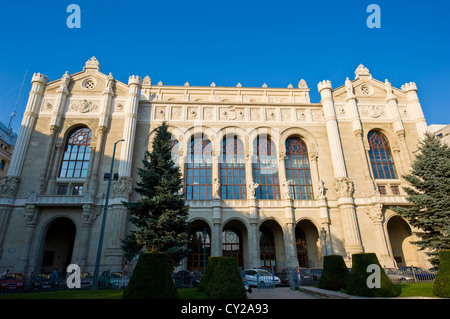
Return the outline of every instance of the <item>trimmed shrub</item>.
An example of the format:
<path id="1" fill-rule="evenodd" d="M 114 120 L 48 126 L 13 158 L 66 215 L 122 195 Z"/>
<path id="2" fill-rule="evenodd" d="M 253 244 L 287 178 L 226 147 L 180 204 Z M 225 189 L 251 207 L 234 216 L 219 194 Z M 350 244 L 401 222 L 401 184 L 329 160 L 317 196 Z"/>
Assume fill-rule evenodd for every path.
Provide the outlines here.
<path id="1" fill-rule="evenodd" d="M 330 255 L 324 257 L 324 265 L 322 274 L 319 281 L 318 288 L 336 291 L 338 291 L 342 289 L 346 289 L 348 279 L 349 275 L 349 271 L 342 256 L 340 255 Z"/>
<path id="2" fill-rule="evenodd" d="M 210 281 L 213 276 L 215 268 L 220 257 L 209 257 L 208 260 L 206 268 L 198 287 L 198 290 L 202 292 L 206 290 L 206 288 L 209 284 Z"/>
<path id="3" fill-rule="evenodd" d="M 439 269 L 433 285 L 433 294 L 440 297 L 446 298 L 450 298 L 450 250 L 444 250 L 439 252 Z"/>
<path id="4" fill-rule="evenodd" d="M 246 299 L 247 297 L 246 291 L 238 269 L 236 259 L 232 257 L 219 257 L 211 279 L 210 279 L 209 283 L 205 288 L 206 295 L 211 299 Z"/>
<path id="5" fill-rule="evenodd" d="M 352 267 L 347 284 L 347 293 L 351 295 L 369 297 L 395 297 L 399 295 L 399 293 L 394 285 L 386 274 L 381 266 L 375 253 L 363 253 L 359 254 L 353 254 L 352 257 L 353 262 Z M 368 282 L 373 283 L 372 277 L 368 277 L 374 275 L 374 270 L 368 270 L 368 266 L 373 264 L 374 265 L 378 265 L 380 278 L 380 288 L 375 287 L 371 288 L 369 287 Z"/>
<path id="6" fill-rule="evenodd" d="M 128 284 L 123 294 L 122 298 L 127 299 L 178 299 L 178 293 L 171 276 L 171 269 L 167 253 L 151 252 L 141 254 Z"/>

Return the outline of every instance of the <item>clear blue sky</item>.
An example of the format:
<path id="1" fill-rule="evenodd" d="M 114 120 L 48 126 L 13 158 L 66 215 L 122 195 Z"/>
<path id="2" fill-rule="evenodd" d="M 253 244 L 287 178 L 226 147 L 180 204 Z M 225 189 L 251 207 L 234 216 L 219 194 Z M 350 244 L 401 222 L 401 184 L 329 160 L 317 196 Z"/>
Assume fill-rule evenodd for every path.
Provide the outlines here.
<path id="1" fill-rule="evenodd" d="M 171 1 L 167 0 L 117 1 L 56 0 L 52 1 L 1 1 L 0 10 L 0 121 L 7 125 L 16 101 L 25 71 L 29 70 L 13 124 L 14 131 L 18 131 L 27 100 L 32 73 L 42 72 L 52 80 L 60 78 L 67 69 L 71 74 L 82 70 L 85 61 L 94 55 L 100 60 L 102 73 L 112 72 L 115 78 L 126 83 L 130 75 L 150 76 L 155 84 L 161 80 L 164 84 L 182 85 L 187 81 L 192 85 L 209 85 L 214 81 L 217 86 L 235 86 L 239 81 L 244 86 L 261 86 L 264 82 L 270 87 L 286 87 L 291 82 L 295 87 L 303 77 L 311 89 L 311 102 L 320 102 L 316 83 L 326 79 L 331 80 L 334 88 L 343 85 L 347 76 L 353 79 L 356 67 L 361 63 L 368 67 L 373 77 L 383 81 L 387 78 L 397 89 L 407 82 L 414 81 L 418 86 L 420 99 L 428 124 L 450 124 L 450 0 L 421 1 L 391 0 L 254 1 L 248 0 Z M 369 29 L 366 24 L 367 6 L 373 2 L 381 7 L 381 29 Z M 69 14 L 65 11 L 70 3 L 77 3 L 81 9 L 81 29 L 69 29 L 65 23 Z"/>

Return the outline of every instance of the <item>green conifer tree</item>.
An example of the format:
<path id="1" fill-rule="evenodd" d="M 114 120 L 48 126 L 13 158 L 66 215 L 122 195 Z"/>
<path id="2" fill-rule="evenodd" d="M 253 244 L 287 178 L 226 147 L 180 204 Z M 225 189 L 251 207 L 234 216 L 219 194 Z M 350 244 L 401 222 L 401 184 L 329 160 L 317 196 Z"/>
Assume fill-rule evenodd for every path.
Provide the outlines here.
<path id="1" fill-rule="evenodd" d="M 151 152 L 146 151 L 143 161 L 143 167 L 138 169 L 140 179 L 135 190 L 141 197 L 138 201 L 122 203 L 128 208 L 130 215 L 130 221 L 137 226 L 137 230 L 133 231 L 123 240 L 122 245 L 126 258 L 130 259 L 135 256 L 144 248 L 149 252 L 167 252 L 172 267 L 176 267 L 182 259 L 187 256 L 187 229 L 188 225 L 187 221 L 189 208 L 185 203 L 184 195 L 179 193 L 182 186 L 182 178 L 178 167 L 174 165 L 171 154 L 172 147 L 171 136 L 165 123 L 155 129 L 156 134 L 152 143 L 152 148 Z"/>
<path id="2" fill-rule="evenodd" d="M 397 212 L 407 220 L 411 225 L 419 230 L 415 234 L 421 239 L 413 242 L 421 250 L 427 249 L 427 255 L 430 256 L 430 262 L 437 267 L 439 259 L 439 251 L 450 248 L 450 147 L 444 143 L 437 137 L 428 132 L 420 143 L 418 151 L 410 173 L 402 177 L 413 187 L 405 187 L 404 189 L 408 196 L 406 200 L 415 205 L 409 206 L 401 206 L 393 207 L 393 210 Z"/>

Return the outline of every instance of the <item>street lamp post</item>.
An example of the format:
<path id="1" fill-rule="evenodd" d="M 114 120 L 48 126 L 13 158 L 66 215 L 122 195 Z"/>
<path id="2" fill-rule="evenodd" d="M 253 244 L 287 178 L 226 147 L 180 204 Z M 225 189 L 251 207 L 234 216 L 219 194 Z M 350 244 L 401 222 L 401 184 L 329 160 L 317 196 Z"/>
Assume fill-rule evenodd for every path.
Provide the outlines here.
<path id="1" fill-rule="evenodd" d="M 205 273 L 206 265 L 206 237 L 208 234 L 206 228 L 204 228 L 203 233 L 203 252 L 204 250 L 203 259 L 203 273 Z"/>
<path id="2" fill-rule="evenodd" d="M 326 229 L 322 227 L 321 232 L 322 237 L 324 246 L 325 248 L 325 256 L 327 256 L 327 239 L 326 237 L 327 233 Z"/>
<path id="3" fill-rule="evenodd" d="M 114 148 L 113 152 L 111 165 L 110 169 L 110 173 L 108 179 L 108 184 L 105 202 L 103 216 L 99 241 L 96 261 L 94 273 L 93 278 L 93 285 L 95 289 L 97 286 L 97 282 L 100 262 L 103 242 L 104 232 L 107 214 L 108 207 L 111 182 L 113 178 L 113 172 L 114 162 L 116 147 L 119 142 L 126 141 L 122 139 L 114 143 Z"/>

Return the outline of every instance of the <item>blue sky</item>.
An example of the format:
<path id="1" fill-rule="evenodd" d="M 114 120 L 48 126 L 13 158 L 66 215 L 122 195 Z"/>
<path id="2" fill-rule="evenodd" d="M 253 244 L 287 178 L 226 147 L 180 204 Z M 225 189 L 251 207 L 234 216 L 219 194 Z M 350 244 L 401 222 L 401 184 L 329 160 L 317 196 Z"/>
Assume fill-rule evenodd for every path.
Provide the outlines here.
<path id="1" fill-rule="evenodd" d="M 33 72 L 45 73 L 51 81 L 62 77 L 66 69 L 71 73 L 81 71 L 86 60 L 93 56 L 99 58 L 102 73 L 112 72 L 115 78 L 126 83 L 130 75 L 150 76 L 154 84 L 161 80 L 164 84 L 182 85 L 187 81 L 192 85 L 209 85 L 213 81 L 218 86 L 235 86 L 239 81 L 244 86 L 286 87 L 290 83 L 296 86 L 302 77 L 311 89 L 311 102 L 320 102 L 316 84 L 323 80 L 331 80 L 334 88 L 343 85 L 346 77 L 353 79 L 356 67 L 361 63 L 368 67 L 373 77 L 382 81 L 387 78 L 398 89 L 406 82 L 415 81 L 419 89 L 418 93 L 428 124 L 450 124 L 450 0 L 421 1 L 391 0 L 254 1 L 249 0 L 170 1 L 166 0 L 104 1 L 57 0 L 51 1 L 3 1 L 0 6 L 0 121 L 7 125 L 18 96 L 24 73 L 28 73 L 13 123 L 14 130 L 18 131 L 31 86 L 30 82 Z M 367 6 L 373 3 L 379 5 L 381 10 L 381 29 L 371 29 L 366 26 Z M 69 29 L 66 24 L 68 4 L 77 3 L 81 9 L 81 29 Z"/>

